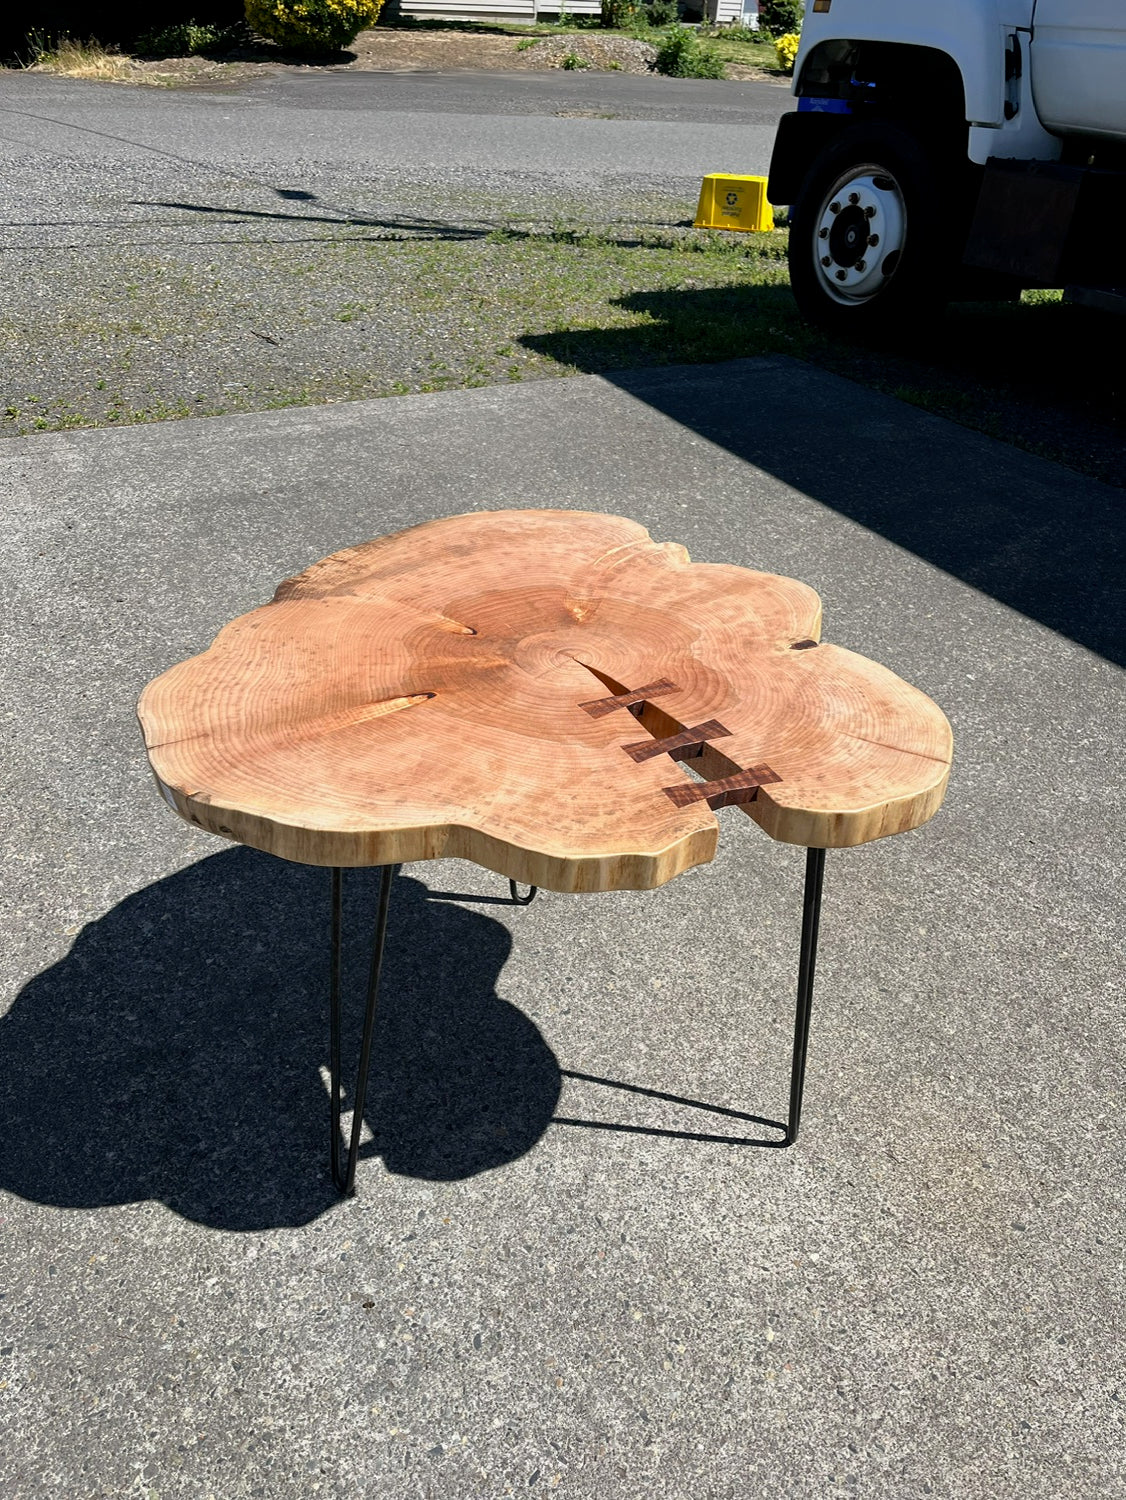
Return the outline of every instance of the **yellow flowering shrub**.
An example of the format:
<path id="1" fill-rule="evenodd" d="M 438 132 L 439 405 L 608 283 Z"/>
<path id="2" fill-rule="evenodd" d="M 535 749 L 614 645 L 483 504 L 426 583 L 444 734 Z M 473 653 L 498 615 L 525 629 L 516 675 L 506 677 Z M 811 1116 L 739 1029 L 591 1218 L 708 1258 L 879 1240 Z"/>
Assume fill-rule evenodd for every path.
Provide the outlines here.
<path id="1" fill-rule="evenodd" d="M 779 37 L 775 41 L 776 56 L 779 68 L 788 73 L 792 73 L 795 60 L 801 40 L 800 33 L 788 33 Z"/>
<path id="2" fill-rule="evenodd" d="M 348 46 L 360 31 L 374 25 L 384 0 L 245 0 L 247 22 L 254 31 L 274 41 L 287 50 L 314 53 L 340 50 Z"/>

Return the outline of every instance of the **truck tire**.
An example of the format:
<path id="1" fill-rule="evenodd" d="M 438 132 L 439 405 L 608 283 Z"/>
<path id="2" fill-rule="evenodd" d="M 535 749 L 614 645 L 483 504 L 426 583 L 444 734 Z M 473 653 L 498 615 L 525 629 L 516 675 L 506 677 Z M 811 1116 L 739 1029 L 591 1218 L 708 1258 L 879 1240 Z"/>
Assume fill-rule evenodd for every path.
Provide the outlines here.
<path id="1" fill-rule="evenodd" d="M 792 289 L 802 315 L 830 332 L 855 337 L 902 335 L 936 315 L 956 289 L 971 210 L 968 171 L 956 152 L 922 140 L 896 124 L 876 123 L 851 127 L 815 159 L 805 177 L 791 216 L 789 262 Z"/>

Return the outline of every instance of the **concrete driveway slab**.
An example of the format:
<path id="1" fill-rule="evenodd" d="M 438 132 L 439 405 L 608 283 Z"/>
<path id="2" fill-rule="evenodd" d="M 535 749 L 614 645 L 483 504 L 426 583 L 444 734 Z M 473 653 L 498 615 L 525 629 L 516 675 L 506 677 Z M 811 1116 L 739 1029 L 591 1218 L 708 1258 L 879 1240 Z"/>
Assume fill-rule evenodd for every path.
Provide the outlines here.
<path id="1" fill-rule="evenodd" d="M 23 439 L 4 444 L 5 943 L 0 1047 L 0 1492 L 17 1496 L 345 1496 L 808 1497 L 1048 1499 L 1126 1493 L 1123 1369 L 1121 860 L 1121 494 L 795 362 L 765 360 Z M 571 506 L 627 513 L 698 557 L 793 573 L 823 594 L 827 637 L 882 660 L 938 699 L 953 720 L 958 749 L 949 799 L 935 823 L 908 836 L 830 856 L 802 1141 L 789 1152 L 763 1147 L 785 1105 L 803 859 L 728 809 L 717 860 L 658 891 L 507 905 L 505 882 L 457 862 L 406 867 L 396 889 L 358 1198 L 338 1203 L 326 1181 L 328 876 L 214 842 L 172 818 L 151 787 L 132 710 L 142 684 L 268 596 L 279 579 L 338 547 L 436 515 L 503 505 Z M 349 881 L 350 993 L 357 995 L 375 882 L 362 872 Z"/>

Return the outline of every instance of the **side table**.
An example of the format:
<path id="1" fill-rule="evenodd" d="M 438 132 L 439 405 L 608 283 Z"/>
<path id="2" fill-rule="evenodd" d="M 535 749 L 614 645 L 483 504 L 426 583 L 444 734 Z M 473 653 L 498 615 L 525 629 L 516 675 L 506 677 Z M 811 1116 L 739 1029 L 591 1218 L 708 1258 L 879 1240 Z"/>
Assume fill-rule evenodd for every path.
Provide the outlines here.
<path id="1" fill-rule="evenodd" d="M 715 810 L 735 805 L 774 839 L 807 849 L 789 1106 L 783 1146 L 799 1137 L 825 852 L 910 830 L 934 816 L 945 793 L 952 752 L 950 725 L 933 701 L 880 665 L 820 639 L 821 600 L 800 581 L 732 566 L 693 563 L 680 545 L 655 542 L 631 519 L 577 511 L 513 510 L 472 513 L 438 520 L 336 553 L 280 585 L 272 602 L 226 625 L 207 651 L 170 669 L 147 686 L 137 708 L 158 788 L 177 814 L 212 833 L 288 859 L 332 868 L 330 1001 L 331 1167 L 339 1191 L 352 1194 L 394 867 L 408 861 L 460 856 L 510 879 L 513 900 L 526 905 L 540 888 L 573 893 L 655 888 L 714 856 L 720 830 Z M 347 1156 L 341 1161 L 341 965 L 343 868 L 380 865 L 382 873 Z"/>

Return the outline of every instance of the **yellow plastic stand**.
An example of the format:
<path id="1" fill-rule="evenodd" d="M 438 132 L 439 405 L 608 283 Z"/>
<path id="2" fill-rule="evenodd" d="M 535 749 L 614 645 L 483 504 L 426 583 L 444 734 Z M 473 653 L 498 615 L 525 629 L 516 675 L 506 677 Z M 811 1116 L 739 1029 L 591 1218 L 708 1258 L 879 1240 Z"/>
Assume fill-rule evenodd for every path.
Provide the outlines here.
<path id="1" fill-rule="evenodd" d="M 761 176 L 733 175 L 713 173 L 703 179 L 694 226 L 744 231 L 768 231 L 774 228 L 773 210 L 766 197 L 767 179 Z"/>

